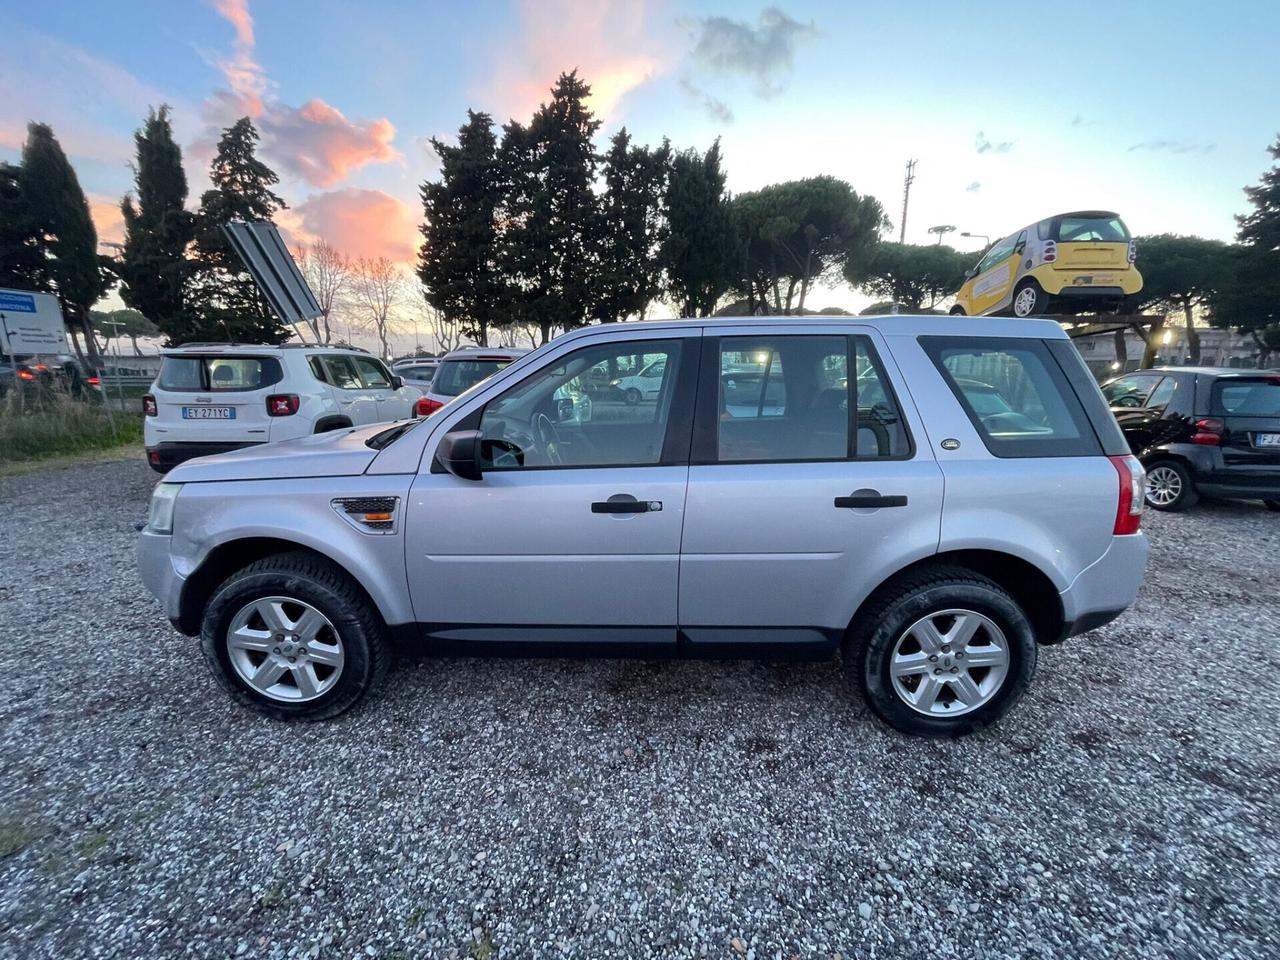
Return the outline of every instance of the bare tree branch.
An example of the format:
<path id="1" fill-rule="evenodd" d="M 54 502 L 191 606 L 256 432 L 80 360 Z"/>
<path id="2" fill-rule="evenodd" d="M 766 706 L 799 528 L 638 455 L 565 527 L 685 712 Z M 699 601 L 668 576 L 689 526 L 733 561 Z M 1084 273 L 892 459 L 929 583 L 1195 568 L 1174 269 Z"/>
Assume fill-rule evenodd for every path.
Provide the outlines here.
<path id="1" fill-rule="evenodd" d="M 353 290 L 356 301 L 363 314 L 365 326 L 375 332 L 381 344 L 383 359 L 390 359 L 388 335 L 395 323 L 393 315 L 394 308 L 403 302 L 404 281 L 394 263 L 385 256 L 374 259 L 360 258 L 354 262 L 354 279 Z"/>
<path id="2" fill-rule="evenodd" d="M 310 324 L 318 339 L 329 345 L 332 339 L 331 316 L 337 304 L 350 285 L 352 277 L 352 262 L 348 256 L 338 251 L 325 242 L 321 240 L 311 248 L 300 247 L 295 255 L 303 274 L 312 290 L 321 309 L 321 315 L 318 322 L 314 321 Z"/>

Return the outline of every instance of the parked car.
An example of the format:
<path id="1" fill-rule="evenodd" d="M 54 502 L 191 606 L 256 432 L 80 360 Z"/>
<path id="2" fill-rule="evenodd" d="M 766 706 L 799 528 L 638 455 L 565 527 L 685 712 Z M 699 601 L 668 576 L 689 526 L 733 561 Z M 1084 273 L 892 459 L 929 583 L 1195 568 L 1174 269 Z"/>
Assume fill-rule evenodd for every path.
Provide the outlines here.
<path id="1" fill-rule="evenodd" d="M 417 416 L 423 417 L 431 415 L 455 397 L 481 382 L 529 352 L 526 348 L 512 348 L 465 347 L 451 351 L 440 359 L 438 368 L 428 390 L 417 403 L 415 410 Z"/>
<path id="2" fill-rule="evenodd" d="M 957 315 L 989 315 L 1010 312 L 1017 317 L 1031 317 L 1051 313 L 1129 311 L 1144 282 L 1135 265 L 1136 244 L 1119 214 L 1107 211 L 1080 211 L 1056 215 L 1023 228 L 995 242 L 968 273 L 950 313 Z"/>
<path id="3" fill-rule="evenodd" d="M 421 391 L 408 386 L 380 360 L 361 350 L 306 344 L 271 346 L 201 343 L 165 350 L 157 378 L 144 399 L 144 442 L 150 466 L 162 473 L 189 459 L 245 447 L 352 427 L 408 418 Z"/>
<path id="4" fill-rule="evenodd" d="M 24 395 L 35 397 L 46 391 L 62 392 L 76 399 L 100 398 L 102 394 L 101 381 L 97 374 L 86 375 L 77 359 L 69 355 L 38 356 L 18 354 L 11 360 L 8 355 L 0 353 L 0 399 L 18 390 Z"/>
<path id="5" fill-rule="evenodd" d="M 419 390 L 424 394 L 428 391 L 439 365 L 436 359 L 409 358 L 393 362 L 392 367 L 392 372 L 403 378 L 405 383 Z"/>
<path id="6" fill-rule="evenodd" d="M 1091 375 L 1059 325 L 1046 321 L 892 318 L 742 318 L 600 325 L 574 331 L 515 361 L 429 418 L 237 451 L 181 465 L 157 486 L 138 550 L 143 580 L 181 632 L 200 636 L 205 657 L 225 689 L 239 702 L 277 718 L 330 718 L 357 703 L 387 672 L 391 637 L 440 649 L 492 649 L 527 640 L 618 651 L 823 657 L 842 649 L 844 666 L 878 714 L 901 731 L 952 737 L 992 723 L 1017 703 L 1033 677 L 1038 648 L 1107 623 L 1132 603 L 1143 576 L 1148 546 L 1140 529 L 1143 475 Z M 625 357 L 666 363 L 655 402 L 615 405 L 586 422 L 566 422 L 557 394 L 590 382 Z M 763 392 L 777 380 L 776 400 L 724 416 L 726 378 L 742 355 L 765 356 Z M 989 429 L 973 398 L 972 371 L 982 368 L 1035 429 Z"/>
<path id="7" fill-rule="evenodd" d="M 1261 499 L 1271 510 L 1280 510 L 1280 371 L 1262 371 L 1231 368 L 1184 367 L 1144 370 L 1107 380 L 1102 389 L 1133 453 L 1142 461 L 1147 471 L 1146 502 L 1155 509 L 1175 511 L 1190 508 L 1202 495 L 1231 499 Z"/>

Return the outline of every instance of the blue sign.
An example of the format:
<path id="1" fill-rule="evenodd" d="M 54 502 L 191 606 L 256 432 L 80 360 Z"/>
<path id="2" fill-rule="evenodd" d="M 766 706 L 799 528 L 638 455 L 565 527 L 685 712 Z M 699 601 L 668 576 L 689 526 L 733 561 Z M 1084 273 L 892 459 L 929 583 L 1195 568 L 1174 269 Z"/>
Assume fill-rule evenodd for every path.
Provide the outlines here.
<path id="1" fill-rule="evenodd" d="M 34 296 L 26 294 L 8 293 L 0 293 L 0 311 L 31 313 L 36 313 L 36 306 Z"/>

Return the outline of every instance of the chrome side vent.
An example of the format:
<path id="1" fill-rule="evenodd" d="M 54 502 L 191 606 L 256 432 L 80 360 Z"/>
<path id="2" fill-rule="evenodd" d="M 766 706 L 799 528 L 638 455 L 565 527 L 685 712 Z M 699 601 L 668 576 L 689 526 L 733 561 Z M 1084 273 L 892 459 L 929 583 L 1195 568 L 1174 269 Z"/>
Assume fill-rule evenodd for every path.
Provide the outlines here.
<path id="1" fill-rule="evenodd" d="M 332 501 L 333 508 L 356 528 L 367 533 L 387 534 L 395 532 L 399 497 L 358 497 L 356 498 L 340 498 Z"/>

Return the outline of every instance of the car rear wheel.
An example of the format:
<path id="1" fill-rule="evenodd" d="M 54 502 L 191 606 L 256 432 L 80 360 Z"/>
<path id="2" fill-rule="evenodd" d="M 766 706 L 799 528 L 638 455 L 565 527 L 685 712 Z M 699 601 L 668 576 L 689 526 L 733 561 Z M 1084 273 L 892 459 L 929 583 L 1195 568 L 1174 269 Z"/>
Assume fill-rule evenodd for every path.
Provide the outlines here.
<path id="1" fill-rule="evenodd" d="M 1035 670 L 1037 650 L 1031 623 L 1012 596 L 994 582 L 962 568 L 937 568 L 916 574 L 889 588 L 861 614 L 851 631 L 844 659 L 846 671 L 859 683 L 871 708 L 884 720 L 901 732 L 934 737 L 957 737 L 992 724 L 1010 710 L 1028 688 Z"/>
<path id="2" fill-rule="evenodd" d="M 1042 315 L 1047 310 L 1049 298 L 1035 279 L 1027 279 L 1022 282 L 1015 291 L 1012 301 L 1012 310 L 1015 316 L 1022 318 Z"/>
<path id="3" fill-rule="evenodd" d="M 1147 465 L 1145 496 L 1145 502 L 1154 509 L 1166 511 L 1183 511 L 1198 502 L 1199 496 L 1189 472 L 1183 465 L 1175 461 L 1169 460 Z"/>
<path id="4" fill-rule="evenodd" d="M 301 552 L 267 557 L 236 572 L 217 589 L 204 612 L 201 634 L 202 651 L 216 678 L 238 703 L 277 719 L 319 720 L 334 717 L 353 706 L 381 681 L 391 660 L 382 620 L 358 587 L 342 570 L 322 558 Z"/>

